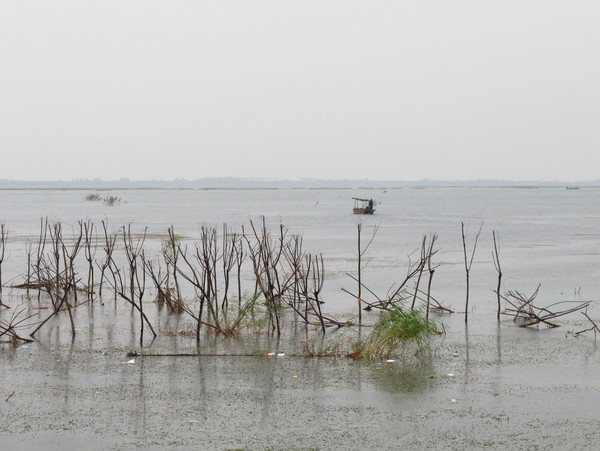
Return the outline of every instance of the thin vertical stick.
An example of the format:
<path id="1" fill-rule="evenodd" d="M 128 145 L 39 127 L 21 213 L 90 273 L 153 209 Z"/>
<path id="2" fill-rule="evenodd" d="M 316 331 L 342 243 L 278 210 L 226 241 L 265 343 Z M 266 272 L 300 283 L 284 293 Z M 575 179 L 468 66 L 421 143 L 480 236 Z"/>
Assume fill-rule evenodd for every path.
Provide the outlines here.
<path id="1" fill-rule="evenodd" d="M 358 287 L 357 299 L 358 303 L 358 322 L 359 326 L 362 325 L 362 288 L 361 273 L 362 259 L 361 238 L 362 224 L 358 223 L 357 226 L 357 238 L 358 260 L 358 265 L 357 269 L 358 273 L 357 275 Z"/>
<path id="2" fill-rule="evenodd" d="M 432 265 L 431 259 L 437 252 L 437 250 L 434 250 L 435 243 L 438 237 L 436 234 L 432 234 L 430 239 L 430 243 L 429 247 L 427 251 L 427 261 L 429 276 L 427 289 L 426 304 L 426 318 L 429 318 L 430 303 L 431 295 L 431 289 L 432 281 L 434 274 L 435 270 L 438 265 Z"/>
<path id="3" fill-rule="evenodd" d="M 494 265 L 498 274 L 498 280 L 496 292 L 497 296 L 497 317 L 498 321 L 500 320 L 501 306 L 501 297 L 500 292 L 501 288 L 502 274 L 499 255 L 498 245 L 499 237 L 498 239 L 496 233 L 497 232 L 493 231 L 493 238 L 494 250 L 492 253 L 493 257 Z"/>
<path id="4" fill-rule="evenodd" d="M 469 295 L 470 287 L 470 271 L 473 261 L 477 246 L 478 239 L 480 235 L 483 225 L 483 220 L 474 241 L 473 249 L 471 253 L 470 258 L 467 258 L 467 250 L 464 223 L 461 223 L 462 240 L 464 257 L 464 263 L 466 275 L 466 288 L 465 311 L 465 322 L 469 321 L 468 320 Z"/>

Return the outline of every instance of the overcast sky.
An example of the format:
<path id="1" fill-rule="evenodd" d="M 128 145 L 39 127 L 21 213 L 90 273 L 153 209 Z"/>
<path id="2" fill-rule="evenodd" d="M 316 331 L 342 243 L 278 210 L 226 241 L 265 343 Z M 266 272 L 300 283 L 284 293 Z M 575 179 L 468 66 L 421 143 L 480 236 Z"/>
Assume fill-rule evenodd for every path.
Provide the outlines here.
<path id="1" fill-rule="evenodd" d="M 275 1 L 39 0 L 0 0 L 0 178 L 28 180 L 115 179 L 124 177 L 137 180 L 234 176 L 247 177 L 413 180 L 424 179 L 595 180 L 600 178 L 600 1 L 507 0 Z"/>

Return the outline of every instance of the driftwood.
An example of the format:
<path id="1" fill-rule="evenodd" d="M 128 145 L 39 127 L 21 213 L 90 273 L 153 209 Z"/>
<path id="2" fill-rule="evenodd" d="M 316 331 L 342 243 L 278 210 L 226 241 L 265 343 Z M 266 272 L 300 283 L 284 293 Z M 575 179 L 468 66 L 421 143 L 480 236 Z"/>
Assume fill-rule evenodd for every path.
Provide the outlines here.
<path id="1" fill-rule="evenodd" d="M 509 291 L 504 295 L 499 296 L 511 306 L 505 309 L 503 313 L 505 315 L 513 316 L 513 321 L 518 322 L 519 327 L 527 327 L 543 323 L 550 327 L 559 327 L 559 324 L 550 321 L 556 318 L 575 312 L 588 307 L 590 305 L 590 301 L 579 303 L 576 306 L 562 310 L 554 311 L 550 309 L 563 304 L 569 304 L 572 302 L 566 301 L 558 302 L 545 307 L 539 307 L 533 304 L 533 302 L 537 296 L 541 285 L 538 285 L 533 294 L 529 297 L 517 291 Z"/>
<path id="2" fill-rule="evenodd" d="M 574 332 L 573 333 L 574 336 L 577 336 L 583 333 L 594 330 L 595 336 L 597 332 L 600 332 L 600 328 L 596 322 L 590 318 L 588 314 L 587 313 L 587 308 L 586 311 L 581 313 L 586 317 L 586 318 L 592 325 L 592 326 L 586 329 L 580 331 Z"/>
<path id="3" fill-rule="evenodd" d="M 21 336 L 17 331 L 19 328 L 26 327 L 30 325 L 25 323 L 35 315 L 24 316 L 25 308 L 15 310 L 9 319 L 0 319 L 0 337 L 4 336 L 9 337 L 11 341 L 16 342 L 16 341 L 31 342 L 32 340 Z"/>

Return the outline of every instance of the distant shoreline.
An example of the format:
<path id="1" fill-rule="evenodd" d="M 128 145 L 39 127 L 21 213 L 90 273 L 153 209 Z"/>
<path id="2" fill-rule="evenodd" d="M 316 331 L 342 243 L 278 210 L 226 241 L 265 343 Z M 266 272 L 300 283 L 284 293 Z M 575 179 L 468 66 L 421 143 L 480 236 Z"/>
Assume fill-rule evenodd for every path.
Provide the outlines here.
<path id="1" fill-rule="evenodd" d="M 107 180 L 37 181 L 25 181 L 0 179 L 0 189 L 390 189 L 440 187 L 515 187 L 532 188 L 555 187 L 600 187 L 600 180 L 572 182 L 562 181 L 524 181 L 490 180 L 451 181 L 425 179 L 417 181 L 361 180 L 321 180 L 317 179 L 301 180 L 228 178 L 206 178 L 195 180 L 131 180 L 127 179 Z"/>

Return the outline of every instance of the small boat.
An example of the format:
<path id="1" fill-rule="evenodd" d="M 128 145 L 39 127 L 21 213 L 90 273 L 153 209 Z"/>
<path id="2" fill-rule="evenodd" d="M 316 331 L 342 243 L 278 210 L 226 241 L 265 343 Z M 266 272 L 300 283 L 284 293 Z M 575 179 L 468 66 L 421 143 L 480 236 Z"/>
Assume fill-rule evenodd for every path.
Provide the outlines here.
<path id="1" fill-rule="evenodd" d="M 567 186 L 566 189 L 569 190 L 578 190 L 581 188 L 578 186 Z"/>
<path id="2" fill-rule="evenodd" d="M 354 214 L 373 214 L 375 210 L 374 203 L 373 199 L 369 199 L 353 198 L 354 202 L 354 206 L 353 211 Z"/>

